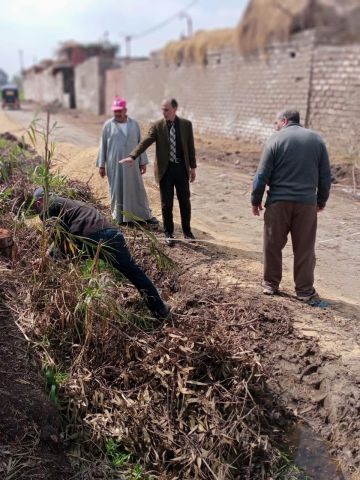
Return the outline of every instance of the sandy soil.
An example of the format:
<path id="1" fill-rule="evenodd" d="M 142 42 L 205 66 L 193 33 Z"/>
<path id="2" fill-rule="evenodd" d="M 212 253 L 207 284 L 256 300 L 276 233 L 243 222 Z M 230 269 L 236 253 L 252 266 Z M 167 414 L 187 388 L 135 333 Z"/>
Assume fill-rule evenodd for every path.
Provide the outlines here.
<path id="1" fill-rule="evenodd" d="M 294 326 L 297 333 L 293 339 L 278 339 L 267 354 L 268 364 L 281 372 L 273 387 L 283 394 L 287 402 L 298 413 L 301 405 L 302 417 L 327 438 L 340 444 L 334 453 L 346 455 L 346 439 L 349 434 L 349 425 L 342 423 L 342 414 L 349 398 L 354 404 L 354 410 L 349 407 L 347 416 L 359 416 L 360 348 L 359 326 L 360 320 L 360 217 L 359 200 L 345 191 L 351 180 L 345 177 L 340 185 L 335 185 L 326 209 L 319 217 L 317 248 L 316 286 L 321 296 L 329 302 L 329 309 L 321 310 L 299 305 L 293 298 L 291 244 L 284 251 L 284 295 L 271 300 L 278 309 L 283 305 L 290 309 L 295 318 Z M 260 147 L 229 140 L 197 138 L 198 162 L 198 179 L 192 186 L 193 230 L 201 242 L 194 249 L 213 243 L 218 247 L 217 259 L 212 258 L 211 267 L 199 273 L 215 276 L 222 282 L 236 283 L 240 289 L 260 290 L 261 274 L 262 220 L 252 216 L 249 204 L 251 180 L 258 161 Z M 53 136 L 56 143 L 56 166 L 67 176 L 89 182 L 97 194 L 107 204 L 107 183 L 98 176 L 95 164 L 99 134 L 104 119 L 75 112 L 59 111 L 51 117 L 59 124 Z M 24 111 L 0 113 L 0 132 L 9 131 L 17 135 L 22 134 L 34 115 L 34 109 L 28 105 Z M 150 168 L 145 180 L 154 213 L 159 217 L 159 195 Z M 295 360 L 297 350 L 306 345 L 312 345 L 315 340 L 317 346 Z M 314 374 L 318 376 L 312 383 L 294 381 L 295 375 L 306 378 Z M 293 350 L 282 358 L 274 353 L 289 350 L 289 341 Z M 352 438 L 356 440 L 360 432 L 352 432 Z M 310 365 L 315 365 L 307 373 L 303 371 Z M 154 152 L 150 149 L 150 160 Z"/>

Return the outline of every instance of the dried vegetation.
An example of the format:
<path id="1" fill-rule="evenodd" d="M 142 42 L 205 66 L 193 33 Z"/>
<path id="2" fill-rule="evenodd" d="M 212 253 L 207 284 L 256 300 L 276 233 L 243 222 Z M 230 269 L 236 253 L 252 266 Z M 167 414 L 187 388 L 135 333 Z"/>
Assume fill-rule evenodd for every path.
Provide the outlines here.
<path id="1" fill-rule="evenodd" d="M 229 28 L 226 29 L 220 29 L 209 31 L 200 31 L 195 33 L 192 37 L 177 41 L 169 42 L 162 51 L 165 61 L 178 64 L 187 63 L 196 63 L 205 66 L 208 52 L 212 50 L 217 51 L 222 50 L 224 47 L 235 46 L 235 29 Z"/>
<path id="2" fill-rule="evenodd" d="M 173 296 L 174 314 L 165 324 L 160 325 L 149 315 L 134 289 L 116 276 L 96 260 L 82 260 L 75 256 L 58 262 L 43 256 L 43 238 L 40 229 L 25 221 L 34 184 L 32 178 L 37 158 L 22 152 L 7 179 L 2 177 L 0 184 L 0 207 L 3 213 L 2 223 L 13 231 L 18 251 L 12 266 L 2 259 L 0 287 L 7 305 L 22 330 L 36 350 L 47 376 L 50 395 L 61 407 L 65 423 L 62 437 L 76 463 L 81 465 L 81 473 L 77 478 L 115 478 L 114 470 L 127 471 L 128 478 L 191 479 L 274 479 L 279 457 L 277 448 L 288 419 L 267 388 L 266 379 L 257 352 L 262 340 L 262 325 L 267 325 L 267 335 L 285 333 L 289 327 L 286 317 L 280 311 L 277 321 L 257 303 L 241 300 L 237 287 L 220 287 L 215 281 L 199 282 L 184 265 L 174 268 L 158 268 L 146 234 L 134 232 L 128 242 L 136 258 L 166 296 Z M 94 200 L 85 185 L 71 183 L 66 185 L 67 191 L 84 200 Z M 54 188 L 65 188 L 54 176 L 49 184 Z M 107 457 L 112 466 L 110 475 L 109 465 L 93 460 Z M 188 256 L 184 246 L 183 259 Z"/>
<path id="3" fill-rule="evenodd" d="M 330 27 L 334 29 L 331 38 L 331 43 L 343 43 L 356 42 L 360 40 L 358 25 L 360 16 L 360 0 L 250 0 L 248 6 L 235 29 L 222 29 L 196 32 L 192 37 L 168 43 L 161 52 L 166 61 L 179 64 L 188 63 L 206 64 L 207 54 L 212 51 L 220 51 L 224 48 L 238 48 L 242 55 L 247 55 L 265 48 L 274 41 L 283 42 L 288 41 L 293 34 L 306 30 L 315 28 Z"/>
<path id="4" fill-rule="evenodd" d="M 274 41 L 287 41 L 292 34 L 309 29 L 325 27 L 333 27 L 340 25 L 343 30 L 352 30 L 350 23 L 355 10 L 360 8 L 360 0 L 299 0 L 295 2 L 291 0 L 251 0 L 243 16 L 238 25 L 236 34 L 238 47 L 242 54 L 247 54 L 264 48 Z M 351 34 L 347 40 L 354 41 L 355 37 Z M 342 32 L 340 41 L 347 41 Z"/>

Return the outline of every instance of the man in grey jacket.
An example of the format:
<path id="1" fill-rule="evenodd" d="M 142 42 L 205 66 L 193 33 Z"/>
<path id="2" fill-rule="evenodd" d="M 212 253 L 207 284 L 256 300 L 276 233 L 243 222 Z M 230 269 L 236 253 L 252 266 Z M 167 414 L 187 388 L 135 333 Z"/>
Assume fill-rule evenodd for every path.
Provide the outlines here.
<path id="1" fill-rule="evenodd" d="M 324 209 L 329 196 L 331 177 L 328 153 L 324 142 L 318 133 L 300 126 L 300 116 L 298 111 L 290 109 L 279 112 L 275 124 L 276 133 L 270 138 L 265 147 L 255 176 L 251 198 L 253 214 L 259 216 L 262 209 L 262 199 L 266 186 L 268 187 L 264 218 L 264 267 L 263 294 L 273 295 L 278 292 L 282 276 L 282 251 L 287 242 L 288 233 L 291 234 L 294 257 L 294 276 L 296 296 L 301 301 L 310 302 L 317 296 L 314 286 L 315 252 L 315 243 L 317 224 L 317 213 Z"/>

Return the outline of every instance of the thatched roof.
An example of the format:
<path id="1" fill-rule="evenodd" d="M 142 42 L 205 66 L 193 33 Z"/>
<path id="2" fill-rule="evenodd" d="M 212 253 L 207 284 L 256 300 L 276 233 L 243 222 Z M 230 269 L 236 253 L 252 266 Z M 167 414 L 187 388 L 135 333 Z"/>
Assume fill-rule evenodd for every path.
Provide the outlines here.
<path id="1" fill-rule="evenodd" d="M 226 46 L 235 45 L 235 29 L 231 28 L 226 29 L 222 29 L 206 31 L 198 31 L 191 37 L 183 40 L 171 42 L 166 45 L 163 50 L 162 53 L 166 61 L 181 63 L 185 62 L 189 63 L 196 62 L 194 63 L 205 64 L 206 53 L 211 50 L 219 50 Z"/>
<path id="2" fill-rule="evenodd" d="M 250 0 L 249 4 L 237 28 L 237 42 L 240 50 L 244 55 L 260 48 L 263 48 L 273 41 L 287 41 L 292 34 L 300 31 L 317 27 L 333 26 L 343 21 L 346 26 L 346 19 L 350 19 L 353 11 L 360 7 L 360 0 Z"/>

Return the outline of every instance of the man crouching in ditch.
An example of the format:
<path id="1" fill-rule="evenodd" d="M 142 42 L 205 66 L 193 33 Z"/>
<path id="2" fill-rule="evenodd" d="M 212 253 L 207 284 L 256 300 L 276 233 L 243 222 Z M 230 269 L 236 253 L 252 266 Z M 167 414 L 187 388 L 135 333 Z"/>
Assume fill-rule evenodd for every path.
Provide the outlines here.
<path id="1" fill-rule="evenodd" d="M 91 257 L 94 257 L 100 244 L 100 258 L 105 260 L 129 280 L 137 289 L 143 297 L 149 309 L 156 317 L 164 319 L 170 314 L 170 306 L 163 302 L 157 290 L 151 281 L 134 261 L 125 243 L 124 235 L 116 228 L 94 207 L 81 202 L 49 193 L 49 201 L 46 210 L 44 206 L 44 189 L 41 187 L 36 189 L 33 195 L 35 207 L 40 217 L 43 222 L 54 219 L 61 230 L 77 238 L 76 242 L 80 248 L 88 251 Z"/>

